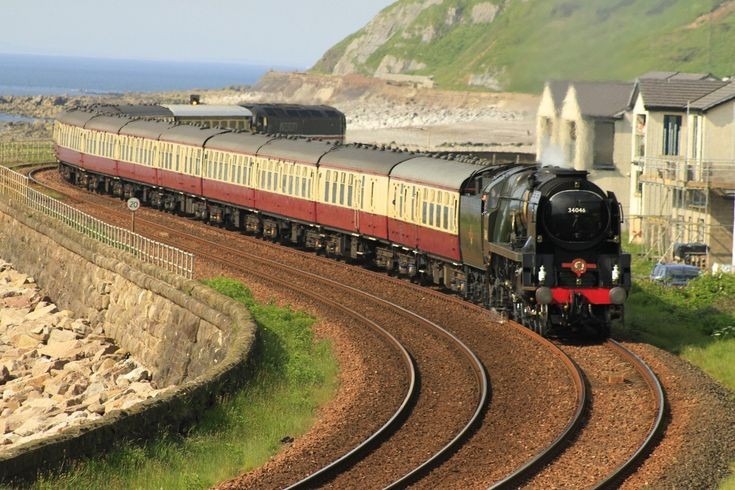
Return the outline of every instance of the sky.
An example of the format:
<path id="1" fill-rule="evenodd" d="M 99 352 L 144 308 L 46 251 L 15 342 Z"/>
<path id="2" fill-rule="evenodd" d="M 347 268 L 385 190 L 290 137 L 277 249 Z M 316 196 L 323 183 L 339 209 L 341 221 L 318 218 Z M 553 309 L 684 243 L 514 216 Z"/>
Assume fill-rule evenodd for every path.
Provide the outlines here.
<path id="1" fill-rule="evenodd" d="M 125 59 L 232 62 L 303 69 L 311 67 L 327 49 L 365 25 L 378 13 L 396 0 L 97 0 L 0 0 L 3 21 L 0 30 L 0 53 L 11 53 Z"/>

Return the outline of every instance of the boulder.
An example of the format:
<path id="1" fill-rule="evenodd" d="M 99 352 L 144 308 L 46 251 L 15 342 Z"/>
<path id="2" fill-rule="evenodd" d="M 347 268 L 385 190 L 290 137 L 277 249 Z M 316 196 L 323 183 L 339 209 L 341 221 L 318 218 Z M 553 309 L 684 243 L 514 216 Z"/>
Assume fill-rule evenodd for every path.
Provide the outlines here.
<path id="1" fill-rule="evenodd" d="M 39 353 L 50 358 L 65 359 L 77 359 L 78 355 L 83 351 L 82 343 L 78 340 L 69 340 L 71 341 L 57 342 L 49 342 L 47 345 L 40 348 Z"/>
<path id="2" fill-rule="evenodd" d="M 0 385 L 4 384 L 8 381 L 12 379 L 12 376 L 7 366 L 3 365 L 1 366 L 0 367 Z"/>

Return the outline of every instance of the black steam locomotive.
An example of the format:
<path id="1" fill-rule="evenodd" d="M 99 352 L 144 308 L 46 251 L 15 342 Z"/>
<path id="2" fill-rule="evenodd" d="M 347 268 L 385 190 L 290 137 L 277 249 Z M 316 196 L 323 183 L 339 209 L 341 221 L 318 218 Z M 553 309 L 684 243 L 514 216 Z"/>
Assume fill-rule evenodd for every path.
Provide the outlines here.
<path id="1" fill-rule="evenodd" d="M 618 201 L 612 193 L 606 193 L 587 179 L 587 172 L 551 167 L 546 168 L 513 166 L 504 169 L 483 182 L 483 191 L 474 201 L 477 219 L 470 225 L 483 235 L 483 241 L 464 240 L 463 256 L 467 262 L 486 270 L 488 306 L 507 312 L 516 320 L 545 335 L 551 327 L 590 328 L 603 335 L 608 335 L 611 321 L 622 316 L 624 303 L 630 286 L 630 255 L 621 252 L 620 233 L 622 215 Z"/>

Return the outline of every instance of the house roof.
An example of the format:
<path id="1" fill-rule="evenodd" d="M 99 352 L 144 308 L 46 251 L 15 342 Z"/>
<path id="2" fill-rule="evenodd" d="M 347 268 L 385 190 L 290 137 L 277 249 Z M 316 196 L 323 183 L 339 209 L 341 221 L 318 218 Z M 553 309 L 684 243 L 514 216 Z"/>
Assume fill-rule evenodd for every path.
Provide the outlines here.
<path id="1" fill-rule="evenodd" d="M 690 104 L 691 108 L 704 111 L 708 110 L 716 106 L 729 101 L 735 98 L 735 81 L 731 81 L 726 85 L 706 95 L 694 102 Z"/>
<path id="2" fill-rule="evenodd" d="M 647 109 L 653 108 L 684 109 L 689 105 L 691 107 L 693 102 L 725 86 L 728 82 L 713 80 L 695 80 L 675 78 L 640 78 L 632 95 L 631 102 L 635 100 L 636 94 L 640 92 L 643 97 L 644 104 Z"/>
<path id="3" fill-rule="evenodd" d="M 562 80 L 553 80 L 547 82 L 552 98 L 555 110 L 558 112 L 561 108 L 564 100 L 568 91 L 568 87 L 573 82 Z"/>
<path id="4" fill-rule="evenodd" d="M 648 79 L 671 80 L 716 80 L 718 79 L 709 73 L 689 73 L 670 71 L 651 71 L 639 77 L 639 79 Z"/>
<path id="5" fill-rule="evenodd" d="M 582 115 L 593 117 L 616 117 L 627 108 L 634 85 L 632 82 L 573 82 L 573 86 L 575 90 L 577 99 Z"/>

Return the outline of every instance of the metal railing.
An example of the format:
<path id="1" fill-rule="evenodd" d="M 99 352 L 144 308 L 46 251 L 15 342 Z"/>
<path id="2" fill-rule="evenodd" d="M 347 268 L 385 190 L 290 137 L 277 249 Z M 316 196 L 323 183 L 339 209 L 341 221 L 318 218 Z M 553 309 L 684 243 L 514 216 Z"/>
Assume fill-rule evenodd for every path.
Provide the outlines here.
<path id="1" fill-rule="evenodd" d="M 189 279 L 193 278 L 194 258 L 192 254 L 171 246 L 147 238 L 126 229 L 108 224 L 59 201 L 43 194 L 30 187 L 28 177 L 4 167 L 0 167 L 0 199 L 15 208 L 25 208 L 39 212 L 64 224 L 80 234 L 129 253 L 138 259 Z"/>
<path id="2" fill-rule="evenodd" d="M 708 187 L 715 186 L 732 187 L 735 183 L 735 160 L 698 160 L 675 157 L 646 157 L 643 161 L 643 177 L 650 179 L 661 179 L 675 183 L 700 183 Z"/>
<path id="3" fill-rule="evenodd" d="M 55 161 L 53 149 L 53 142 L 50 140 L 31 140 L 29 141 L 0 141 L 0 162 L 4 165 L 9 165 L 15 163 L 28 163 L 30 164 L 51 162 Z"/>

